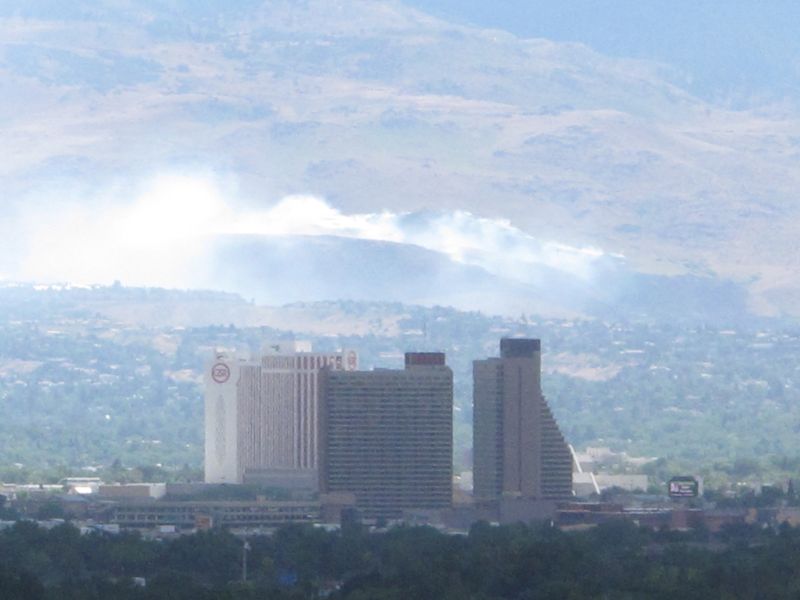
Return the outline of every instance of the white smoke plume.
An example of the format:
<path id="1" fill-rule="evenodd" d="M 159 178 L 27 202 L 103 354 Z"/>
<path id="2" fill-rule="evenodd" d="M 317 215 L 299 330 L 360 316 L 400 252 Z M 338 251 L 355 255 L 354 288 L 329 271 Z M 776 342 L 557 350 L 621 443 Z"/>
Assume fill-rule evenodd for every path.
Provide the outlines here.
<path id="1" fill-rule="evenodd" d="M 40 210 L 23 218 L 24 247 L 16 272 L 5 272 L 5 278 L 40 282 L 105 283 L 120 279 L 124 284 L 175 287 L 192 287 L 205 284 L 202 271 L 206 251 L 204 241 L 218 235 L 305 236 L 321 235 L 411 244 L 444 254 L 456 262 L 479 266 L 494 274 L 527 283 L 531 266 L 546 267 L 584 279 L 590 277 L 598 261 L 608 255 L 596 248 L 576 248 L 554 242 L 537 240 L 505 220 L 482 218 L 466 212 L 394 213 L 389 211 L 361 214 L 345 214 L 318 197 L 303 195 L 288 196 L 264 210 L 237 210 L 214 177 L 171 175 L 155 178 L 126 200 L 62 203 L 60 208 L 44 215 Z"/>

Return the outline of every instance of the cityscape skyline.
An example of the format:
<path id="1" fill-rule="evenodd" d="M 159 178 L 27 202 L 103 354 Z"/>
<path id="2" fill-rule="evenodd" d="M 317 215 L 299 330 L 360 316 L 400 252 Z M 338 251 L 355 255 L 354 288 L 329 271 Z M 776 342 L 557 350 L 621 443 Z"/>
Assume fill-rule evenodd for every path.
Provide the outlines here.
<path id="1" fill-rule="evenodd" d="M 703 0 L 503 0 L 76 0 L 0 0 L 0 181 L 3 192 L 0 265 L 0 600 L 209 600 L 213 599 L 446 600 L 658 599 L 795 600 L 800 590 L 800 199 L 800 3 Z"/>
<path id="2" fill-rule="evenodd" d="M 206 483 L 250 483 L 320 492 L 323 497 L 343 499 L 369 518 L 400 518 L 409 509 L 451 509 L 455 490 L 453 440 L 453 371 L 446 365 L 444 352 L 406 352 L 403 370 L 388 369 L 358 370 L 356 352 L 313 353 L 310 342 L 267 344 L 268 351 L 244 360 L 218 353 L 206 368 Z M 572 497 L 573 456 L 541 392 L 541 341 L 533 338 L 501 338 L 501 358 L 474 361 L 473 440 L 474 503 L 502 519 L 511 514 L 553 514 L 558 502 Z M 518 507 L 509 514 L 508 501 L 517 501 Z M 318 476 L 318 488 L 308 482 Z"/>

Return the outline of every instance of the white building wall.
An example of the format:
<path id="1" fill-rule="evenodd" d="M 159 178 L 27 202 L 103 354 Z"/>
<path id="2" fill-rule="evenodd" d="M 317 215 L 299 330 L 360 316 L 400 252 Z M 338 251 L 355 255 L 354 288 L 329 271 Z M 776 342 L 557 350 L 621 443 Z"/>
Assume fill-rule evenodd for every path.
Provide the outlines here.
<path id="1" fill-rule="evenodd" d="M 358 358 L 356 352 L 311 353 L 309 344 L 299 343 L 268 346 L 266 352 L 250 361 L 237 360 L 235 356 L 219 354 L 205 367 L 205 482 L 210 483 L 243 483 L 245 469 L 317 469 L 318 458 L 319 372 L 326 367 L 336 370 L 358 370 Z"/>
<path id="2" fill-rule="evenodd" d="M 240 372 L 240 362 L 225 356 L 219 355 L 207 364 L 204 372 L 205 388 L 205 482 L 210 483 L 239 483 L 238 436 L 238 395 L 237 391 Z"/>

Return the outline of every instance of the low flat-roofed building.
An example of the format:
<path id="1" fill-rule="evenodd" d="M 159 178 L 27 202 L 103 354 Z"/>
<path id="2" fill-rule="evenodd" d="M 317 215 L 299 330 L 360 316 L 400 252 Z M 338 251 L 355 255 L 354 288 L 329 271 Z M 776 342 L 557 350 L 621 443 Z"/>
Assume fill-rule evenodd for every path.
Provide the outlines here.
<path id="1" fill-rule="evenodd" d="M 182 529 L 195 528 L 200 517 L 211 517 L 215 526 L 272 528 L 294 523 L 312 523 L 318 521 L 320 516 L 320 505 L 318 501 L 274 501 L 262 499 L 255 501 L 175 501 L 149 500 L 120 502 L 111 509 L 110 523 L 116 523 L 125 528 L 150 528 L 166 525 L 172 525 Z"/>
<path id="2" fill-rule="evenodd" d="M 99 486 L 103 484 L 102 480 L 97 477 L 67 477 L 60 482 L 68 493 L 85 494 L 83 495 L 97 493 Z"/>
<path id="3" fill-rule="evenodd" d="M 166 494 L 166 483 L 137 483 L 135 484 L 120 484 L 100 485 L 97 493 L 99 497 L 113 499 L 138 498 L 152 498 L 156 499 L 161 498 Z"/>
<path id="4" fill-rule="evenodd" d="M 573 473 L 573 492 L 578 497 L 586 497 L 603 492 L 605 490 L 616 488 L 627 491 L 634 492 L 638 491 L 645 492 L 648 487 L 648 479 L 646 475 L 632 474 L 609 474 L 586 472 L 580 473 Z"/>
<path id="5" fill-rule="evenodd" d="M 310 494 L 318 491 L 319 478 L 317 469 L 271 468 L 249 468 L 244 471 L 243 481 L 244 485 L 257 485 L 273 489 L 284 490 L 293 494 Z"/>

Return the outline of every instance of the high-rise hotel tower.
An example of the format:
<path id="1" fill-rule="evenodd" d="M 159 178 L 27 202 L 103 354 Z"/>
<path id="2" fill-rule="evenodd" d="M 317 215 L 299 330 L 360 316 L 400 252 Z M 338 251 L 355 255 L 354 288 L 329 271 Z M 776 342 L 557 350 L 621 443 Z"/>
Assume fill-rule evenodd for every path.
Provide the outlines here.
<path id="1" fill-rule="evenodd" d="M 495 501 L 504 499 L 550 501 L 568 498 L 572 495 L 572 462 L 570 450 L 541 391 L 541 354 L 540 339 L 501 339 L 501 357 L 473 361 L 474 394 L 473 421 L 474 448 L 473 453 L 474 496 L 477 502 Z"/>
<path id="2" fill-rule="evenodd" d="M 370 371 L 344 372 L 326 369 L 322 375 L 320 462 L 320 491 L 324 493 L 348 493 L 354 495 L 356 507 L 364 517 L 399 518 L 405 509 L 447 509 L 452 504 L 453 396 L 453 372 L 446 366 L 444 353 L 406 353 L 404 370 L 378 369 Z"/>
<path id="3" fill-rule="evenodd" d="M 210 483 L 243 483 L 249 474 L 267 471 L 302 471 L 317 469 L 319 430 L 319 374 L 323 367 L 334 371 L 355 370 L 359 366 L 355 351 L 328 353 L 313 353 L 309 343 L 291 342 L 268 347 L 266 352 L 249 360 L 242 360 L 219 352 L 205 368 L 205 482 Z"/>

